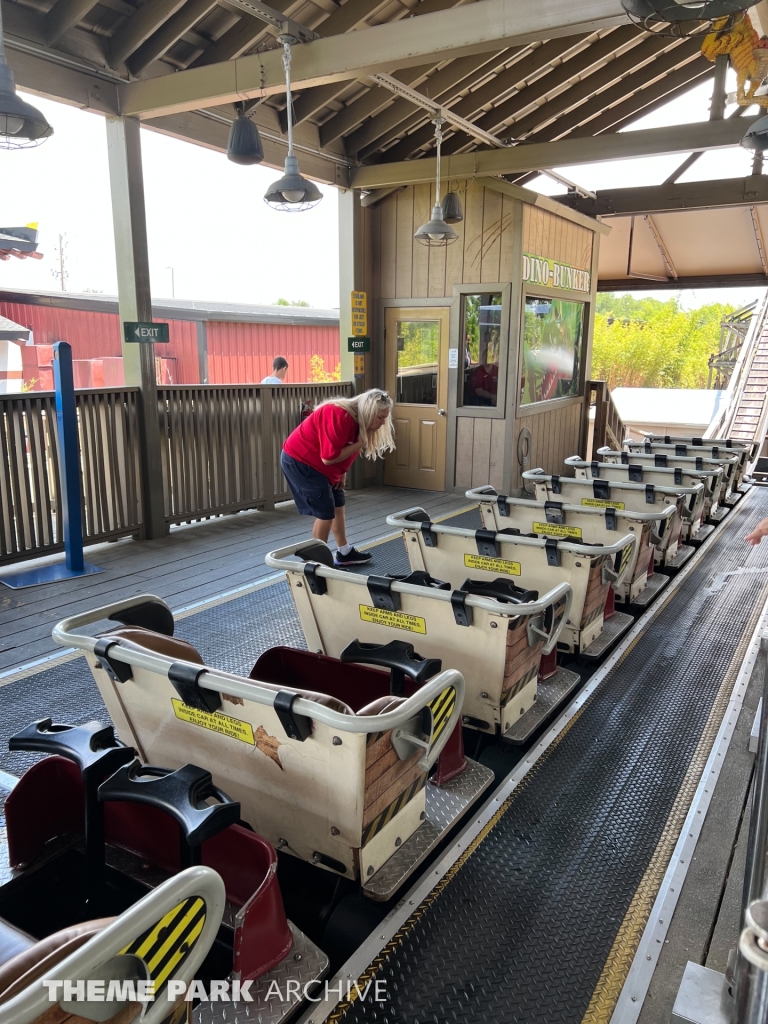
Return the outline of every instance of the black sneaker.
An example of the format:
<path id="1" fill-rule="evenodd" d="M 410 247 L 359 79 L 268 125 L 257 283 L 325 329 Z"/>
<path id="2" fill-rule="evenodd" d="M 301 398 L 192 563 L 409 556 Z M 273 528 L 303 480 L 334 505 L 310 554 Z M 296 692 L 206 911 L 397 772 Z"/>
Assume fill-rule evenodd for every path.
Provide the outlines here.
<path id="1" fill-rule="evenodd" d="M 335 553 L 335 564 L 342 567 L 352 565 L 366 564 L 372 560 L 372 555 L 368 553 L 359 551 L 352 547 L 347 554 L 342 554 L 338 549 Z"/>

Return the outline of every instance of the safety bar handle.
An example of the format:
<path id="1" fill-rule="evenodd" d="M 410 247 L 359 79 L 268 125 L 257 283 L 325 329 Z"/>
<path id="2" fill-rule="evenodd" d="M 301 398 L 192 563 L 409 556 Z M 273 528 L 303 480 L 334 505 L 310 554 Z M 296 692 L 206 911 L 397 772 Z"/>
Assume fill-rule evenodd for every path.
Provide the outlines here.
<path id="1" fill-rule="evenodd" d="M 462 674 L 454 670 L 444 670 L 393 711 L 376 716 L 355 716 L 336 711 L 310 699 L 296 696 L 291 705 L 292 712 L 341 732 L 369 734 L 396 728 L 421 711 L 424 704 L 437 695 L 449 684 L 455 686 L 463 704 L 465 686 Z M 117 641 L 110 646 L 110 658 L 130 666 L 167 677 L 172 667 L 186 665 L 197 674 L 198 687 L 274 708 L 279 691 L 253 680 L 222 671 L 180 661 L 141 647 L 137 644 Z M 131 602 L 118 602 L 116 606 L 110 605 L 71 616 L 59 622 L 53 629 L 53 639 L 62 646 L 79 648 L 92 654 L 98 641 L 95 637 L 74 631 L 80 628 L 105 619 L 119 606 L 127 606 Z M 322 567 L 318 570 L 323 574 L 365 586 L 365 577 Z M 396 588 L 411 593 L 424 594 L 450 601 L 450 593 L 413 587 L 405 584 L 394 584 Z M 497 603 L 471 597 L 473 605 L 504 615 Z M 136 603 L 154 596 L 141 594 L 133 599 Z M 524 606 L 515 606 L 515 611 L 506 615 L 520 614 Z M 299 563 L 286 562 L 290 570 L 296 570 Z"/>
<path id="2" fill-rule="evenodd" d="M 174 818 L 181 827 L 186 843 L 191 847 L 195 847 L 240 820 L 240 804 L 215 787 L 210 772 L 192 764 L 188 764 L 176 770 L 145 765 L 135 758 L 131 764 L 123 766 L 99 787 L 98 794 L 100 802 L 112 801 L 144 804 L 162 811 Z M 209 805 L 204 801 L 211 799 L 217 802 Z"/>
<path id="3" fill-rule="evenodd" d="M 135 758 L 135 751 L 122 743 L 115 736 L 113 727 L 93 721 L 77 726 L 53 722 L 51 718 L 36 720 L 8 740 L 9 751 L 30 751 L 65 757 L 77 765 L 85 782 L 102 779 Z"/>
<path id="4" fill-rule="evenodd" d="M 704 484 L 700 482 L 692 486 L 654 484 L 653 486 L 656 492 L 662 494 L 700 494 L 704 489 Z M 522 478 L 536 483 L 550 483 L 553 477 L 540 469 L 535 469 L 522 472 Z M 645 492 L 646 484 L 627 481 L 608 481 L 611 485 L 611 489 L 625 489 L 638 492 Z M 581 478 L 563 476 L 559 478 L 562 483 L 573 484 L 580 486 L 591 486 L 594 481 Z"/>
<path id="5" fill-rule="evenodd" d="M 676 505 L 669 505 L 656 512 L 638 512 L 631 510 L 616 510 L 617 517 L 628 519 L 633 522 L 653 522 L 670 518 L 675 514 Z M 533 499 L 513 496 L 506 496 L 506 501 L 508 505 L 521 509 L 527 509 L 532 511 L 545 510 L 547 502 Z M 494 502 L 499 494 L 491 487 L 471 489 L 464 493 L 466 497 L 487 503 Z M 562 503 L 562 511 L 581 514 L 602 516 L 604 510 L 575 505 L 567 503 Z"/>
<path id="6" fill-rule="evenodd" d="M 738 455 L 731 455 L 725 458 L 703 457 L 690 455 L 684 456 L 672 456 L 672 463 L 695 463 L 700 460 L 704 463 L 713 463 L 713 469 L 693 470 L 689 471 L 698 475 L 718 472 L 723 473 L 723 465 L 730 465 L 739 461 Z M 613 450 L 608 445 L 597 450 L 597 454 L 609 458 L 619 458 L 629 453 Z M 649 458 L 658 453 L 644 451 L 642 443 L 638 443 L 640 447 L 631 450 L 629 454 L 641 458 Z M 653 469 L 666 468 L 675 468 L 673 467 L 660 467 L 654 466 Z"/>
<path id="7" fill-rule="evenodd" d="M 390 669 L 391 681 L 390 691 L 392 696 L 404 696 L 406 677 L 420 686 L 442 670 L 442 663 L 440 659 L 432 658 L 424 658 L 417 653 L 413 645 L 404 641 L 392 641 L 386 644 L 376 644 L 364 643 L 355 639 L 339 654 L 339 660 L 343 663 L 369 664 Z"/>
<path id="8" fill-rule="evenodd" d="M 712 476 L 721 476 L 723 472 L 722 466 L 707 470 L 681 470 L 681 473 L 694 478 L 708 478 Z M 587 469 L 591 468 L 592 463 L 583 459 L 579 456 L 574 456 L 564 459 L 565 464 L 574 468 Z M 655 466 L 648 469 L 648 473 L 658 473 L 664 475 L 674 475 L 675 471 L 675 467 L 657 467 Z M 629 466 L 624 464 L 608 463 L 599 463 L 600 467 L 629 470 Z M 622 454 L 610 452 L 610 454 Z"/>
<path id="9" fill-rule="evenodd" d="M 558 549 L 581 555 L 597 556 L 607 554 L 615 554 L 626 546 L 633 537 L 628 534 L 610 545 L 604 545 L 575 543 L 565 540 L 558 540 Z M 546 550 L 546 538 L 520 536 L 501 533 L 495 533 L 495 539 L 497 543 L 508 545 L 512 544 Z M 387 525 L 404 530 L 418 531 L 420 524 L 405 517 L 414 510 L 408 510 L 390 515 L 386 519 Z M 455 527 L 450 527 L 443 523 L 432 523 L 432 529 L 434 533 L 474 539 L 476 531 Z"/>

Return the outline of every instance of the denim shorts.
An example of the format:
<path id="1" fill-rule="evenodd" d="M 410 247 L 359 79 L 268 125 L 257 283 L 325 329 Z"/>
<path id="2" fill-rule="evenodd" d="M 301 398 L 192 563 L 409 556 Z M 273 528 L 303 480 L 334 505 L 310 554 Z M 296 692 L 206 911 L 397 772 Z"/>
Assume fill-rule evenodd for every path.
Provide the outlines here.
<path id="1" fill-rule="evenodd" d="M 345 506 L 345 494 L 342 488 L 334 489 L 326 476 L 307 464 L 295 459 L 283 451 L 281 455 L 281 466 L 296 505 L 297 511 L 302 515 L 309 515 L 322 520 L 334 520 L 336 508 Z"/>

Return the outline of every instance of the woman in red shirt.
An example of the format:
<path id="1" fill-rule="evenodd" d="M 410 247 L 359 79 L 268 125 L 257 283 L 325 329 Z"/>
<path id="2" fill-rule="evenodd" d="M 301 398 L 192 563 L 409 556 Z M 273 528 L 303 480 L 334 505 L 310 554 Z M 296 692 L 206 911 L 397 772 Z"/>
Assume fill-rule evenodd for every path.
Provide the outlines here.
<path id="1" fill-rule="evenodd" d="M 347 542 L 345 519 L 345 484 L 347 471 L 360 453 L 369 459 L 383 458 L 385 453 L 395 449 L 391 416 L 392 400 L 387 393 L 377 388 L 350 399 L 336 397 L 323 403 L 286 438 L 281 455 L 281 466 L 300 514 L 316 516 L 312 536 L 327 543 L 332 530 L 337 546 L 335 561 L 339 566 L 368 563 L 372 558 L 369 554 L 358 551 Z"/>

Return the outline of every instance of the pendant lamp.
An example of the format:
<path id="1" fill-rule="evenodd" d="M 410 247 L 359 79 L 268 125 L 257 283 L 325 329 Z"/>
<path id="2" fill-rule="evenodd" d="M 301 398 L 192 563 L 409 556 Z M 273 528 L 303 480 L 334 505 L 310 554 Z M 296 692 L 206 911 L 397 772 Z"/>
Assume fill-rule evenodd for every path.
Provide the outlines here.
<path id="1" fill-rule="evenodd" d="M 746 149 L 761 152 L 768 150 L 768 115 L 765 115 L 754 122 L 748 129 L 740 145 Z"/>
<path id="2" fill-rule="evenodd" d="M 688 33 L 704 23 L 708 23 L 723 17 L 742 17 L 747 10 L 754 5 L 755 0 L 621 0 L 623 9 L 634 23 L 646 31 L 653 31 L 658 34 L 680 36 Z M 653 26 L 669 26 L 667 31 L 661 31 Z"/>
<path id="3" fill-rule="evenodd" d="M 237 104 L 238 115 L 231 125 L 227 146 L 227 158 L 232 162 L 242 165 L 253 165 L 262 162 L 264 158 L 263 146 L 257 127 L 251 119 L 244 115 L 243 104 Z"/>
<path id="4" fill-rule="evenodd" d="M 264 201 L 274 209 L 286 212 L 302 212 L 315 206 L 322 198 L 322 194 L 315 184 L 301 175 L 299 171 L 298 161 L 293 151 L 293 117 L 290 82 L 291 46 L 296 41 L 294 37 L 284 34 L 278 37 L 283 46 L 283 64 L 286 81 L 288 152 L 286 157 L 283 176 L 271 185 L 264 197 Z"/>
<path id="5" fill-rule="evenodd" d="M 457 240 L 458 236 L 455 230 L 445 221 L 440 196 L 440 176 L 441 160 L 442 126 L 446 121 L 442 118 L 438 117 L 433 120 L 435 127 L 436 151 L 436 183 L 435 204 L 433 208 L 431 220 L 422 226 L 416 231 L 414 236 L 417 241 L 429 247 L 439 247 L 446 246 Z"/>
<path id="6" fill-rule="evenodd" d="M 19 98 L 16 94 L 13 74 L 6 61 L 3 40 L 2 15 L 0 10 L 0 149 L 32 148 L 40 144 L 53 133 L 53 129 L 40 111 Z"/>
<path id="7" fill-rule="evenodd" d="M 444 221 L 448 224 L 454 224 L 463 221 L 463 211 L 460 199 L 458 193 L 451 191 L 446 194 L 442 201 L 442 211 Z"/>

